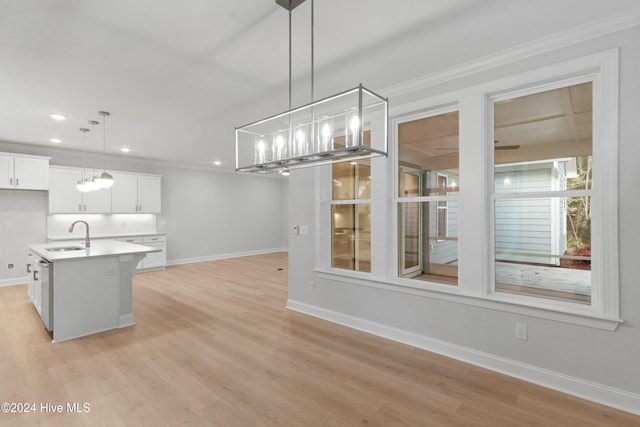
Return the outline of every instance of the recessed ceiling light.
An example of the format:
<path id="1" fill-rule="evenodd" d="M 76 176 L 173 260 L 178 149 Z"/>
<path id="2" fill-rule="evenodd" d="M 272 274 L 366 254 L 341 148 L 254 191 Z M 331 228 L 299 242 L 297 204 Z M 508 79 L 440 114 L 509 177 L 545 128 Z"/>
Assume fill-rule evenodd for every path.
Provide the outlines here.
<path id="1" fill-rule="evenodd" d="M 60 143 L 63 141 L 59 138 L 50 138 L 50 142 L 54 143 L 58 144 L 56 143 Z"/>
<path id="2" fill-rule="evenodd" d="M 131 152 L 130 151 L 130 149 L 126 147 L 122 147 L 120 150 L 125 153 Z"/>
<path id="3" fill-rule="evenodd" d="M 52 118 L 55 120 L 59 121 L 66 120 L 67 118 L 67 116 L 63 114 L 57 113 L 51 113 L 50 116 Z"/>
<path id="4" fill-rule="evenodd" d="M 217 166 L 221 165 L 221 161 L 217 160 L 212 163 Z"/>

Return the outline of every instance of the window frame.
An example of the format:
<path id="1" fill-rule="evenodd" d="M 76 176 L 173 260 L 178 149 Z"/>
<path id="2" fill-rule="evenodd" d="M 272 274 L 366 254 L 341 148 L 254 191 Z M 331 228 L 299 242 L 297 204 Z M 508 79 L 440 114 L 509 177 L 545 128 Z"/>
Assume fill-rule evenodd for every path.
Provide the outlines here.
<path id="1" fill-rule="evenodd" d="M 493 104 L 499 101 L 588 82 L 593 84 L 593 103 L 592 120 L 593 130 L 592 153 L 594 161 L 592 190 L 572 190 L 552 192 L 521 192 L 520 197 L 531 198 L 536 196 L 547 197 L 592 196 L 592 212 L 591 305 L 576 308 L 576 303 L 550 300 L 526 295 L 514 295 L 495 291 L 495 200 L 500 199 L 518 197 L 518 193 L 496 194 L 493 184 L 494 149 L 487 151 L 487 177 L 489 201 L 489 253 L 487 295 L 497 301 L 534 306 L 543 309 L 578 314 L 611 320 L 620 323 L 619 312 L 618 249 L 617 202 L 617 174 L 607 174 L 606 170 L 617 170 L 618 122 L 618 77 L 617 72 L 618 56 L 616 50 L 602 58 L 598 67 L 580 65 L 599 56 L 594 55 L 564 64 L 567 67 L 558 67 L 558 73 L 543 73 L 536 79 L 536 70 L 527 74 L 501 89 L 485 91 L 486 107 L 485 140 L 494 140 Z M 532 76 L 528 80 L 524 76 Z"/>
<path id="2" fill-rule="evenodd" d="M 551 189 L 543 191 L 495 191 L 495 185 L 491 185 L 489 190 L 490 228 L 490 242 L 489 251 L 492 256 L 489 267 L 490 273 L 489 293 L 499 299 L 515 297 L 523 299 L 535 304 L 549 304 L 550 308 L 554 306 L 560 301 L 558 308 L 562 308 L 565 304 L 576 304 L 575 302 L 565 301 L 525 294 L 512 294 L 496 289 L 496 202 L 500 200 L 523 200 L 550 199 L 551 204 L 556 203 L 556 199 L 563 199 L 566 204 L 566 198 L 582 196 L 591 197 L 592 204 L 596 204 L 598 200 L 593 198 L 594 193 L 593 185 L 599 186 L 600 178 L 597 184 L 592 180 L 592 188 L 587 190 L 563 190 Z M 489 107 L 487 113 L 487 128 L 489 132 L 488 138 L 495 140 L 494 105 L 499 102 L 555 90 L 585 83 L 591 83 L 595 85 L 595 74 L 589 73 L 584 75 L 517 88 L 516 90 L 507 90 L 486 94 Z M 602 295 L 601 289 L 603 285 L 597 278 L 597 273 L 601 267 L 601 258 L 592 257 L 591 286 L 592 295 L 589 307 L 601 307 L 601 302 L 598 298 Z M 488 158 L 489 166 L 489 173 L 488 182 L 495 183 L 495 150 L 490 150 Z M 600 237 L 602 233 L 592 229 L 592 246 L 600 246 Z M 595 149 L 596 137 L 593 133 L 592 144 L 593 159 L 595 159 Z M 549 160 L 535 160 L 529 163 L 545 163 Z M 592 111 L 592 119 L 595 127 L 596 111 Z M 592 103 L 595 105 L 595 93 Z"/>
<path id="3" fill-rule="evenodd" d="M 438 236 L 448 237 L 449 233 L 448 209 L 449 199 L 437 201 L 436 229 L 437 229 Z M 448 183 L 449 178 L 448 175 L 437 172 L 436 176 L 437 176 L 438 187 L 440 188 L 440 178 L 444 178 L 444 184 L 443 188 L 447 188 L 449 184 Z M 444 211 L 444 235 L 440 235 L 440 210 Z M 443 242 L 444 240 L 440 239 L 436 239 L 436 242 Z"/>
<path id="4" fill-rule="evenodd" d="M 398 212 L 399 204 L 418 203 L 424 216 L 423 203 L 433 203 L 436 209 L 435 216 L 436 233 L 438 230 L 438 217 L 441 202 L 447 203 L 447 216 L 448 214 L 448 201 L 459 202 L 459 193 L 452 194 L 448 193 L 434 195 L 402 196 L 398 194 L 400 173 L 398 129 L 401 124 L 417 120 L 425 119 L 455 112 L 460 113 L 460 103 L 456 100 L 452 100 L 396 116 L 392 118 L 392 156 L 390 162 L 391 175 L 394 177 L 393 184 L 396 190 L 392 192 L 392 212 L 389 216 L 395 227 L 395 232 L 391 238 L 395 244 L 393 247 L 395 256 L 398 262 L 394 267 L 395 273 L 391 279 L 402 285 L 424 289 L 434 289 L 457 288 L 460 282 L 459 274 L 456 280 L 456 285 L 434 281 L 418 280 L 414 279 L 410 276 L 400 276 L 401 269 L 399 264 L 401 257 L 400 234 Z M 436 172 L 436 189 L 439 183 L 438 177 L 448 175 Z M 445 241 L 436 239 L 436 243 Z M 422 231 L 429 233 L 429 229 Z M 458 240 L 458 252 L 460 246 Z"/>
<path id="5" fill-rule="evenodd" d="M 607 174 L 606 170 L 617 170 L 618 147 L 619 48 L 589 55 L 447 92 L 392 105 L 390 109 L 390 143 L 389 157 L 372 160 L 372 190 L 371 194 L 372 236 L 372 274 L 327 268 L 326 250 L 331 228 L 327 225 L 330 191 L 326 184 L 331 181 L 330 168 L 323 168 L 316 176 L 318 202 L 317 206 L 319 243 L 316 249 L 316 275 L 322 278 L 484 308 L 612 331 L 621 323 L 619 295 L 617 174 Z M 493 292 L 492 286 L 495 282 L 492 214 L 493 178 L 493 124 L 491 96 L 519 90 L 541 91 L 536 89 L 588 77 L 593 83 L 593 139 L 594 175 L 600 177 L 591 190 L 598 203 L 593 202 L 592 242 L 599 233 L 599 249 L 593 245 L 592 258 L 600 257 L 601 267 L 592 272 L 592 280 L 601 284 L 593 293 L 591 306 Z M 428 112 L 431 116 L 454 108 L 460 111 L 459 180 L 463 185 L 457 194 L 459 222 L 458 234 L 459 266 L 458 286 L 454 286 L 399 277 L 398 182 L 399 177 L 397 123 Z"/>
<path id="6" fill-rule="evenodd" d="M 333 218 L 331 213 L 334 206 L 341 205 L 353 206 L 354 210 L 354 225 L 355 229 L 354 240 L 354 268 L 352 269 L 337 267 L 333 265 L 334 257 L 333 250 L 334 246 L 333 241 L 333 234 L 330 238 L 330 248 L 329 265 L 331 269 L 362 273 L 370 273 L 367 271 L 360 270 L 360 261 L 359 254 L 360 250 L 359 227 L 359 216 L 360 206 L 364 205 L 368 205 L 371 210 L 371 198 L 362 199 L 358 197 L 357 199 L 360 179 L 360 172 L 362 164 L 350 162 L 342 162 L 342 164 L 350 164 L 353 168 L 354 172 L 353 177 L 353 195 L 357 198 L 349 199 L 333 199 L 333 187 L 331 190 L 331 196 L 329 202 L 331 229 L 333 232 Z M 331 180 L 333 183 L 333 163 L 330 168 Z M 368 165 L 369 169 L 372 166 Z"/>

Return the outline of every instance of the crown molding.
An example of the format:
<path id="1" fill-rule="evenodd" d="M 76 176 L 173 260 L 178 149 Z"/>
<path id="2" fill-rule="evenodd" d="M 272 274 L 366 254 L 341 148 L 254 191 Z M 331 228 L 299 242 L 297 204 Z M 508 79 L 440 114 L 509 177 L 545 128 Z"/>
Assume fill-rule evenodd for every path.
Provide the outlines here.
<path id="1" fill-rule="evenodd" d="M 577 44 L 592 39 L 638 26 L 640 22 L 640 6 L 633 9 L 559 32 L 510 48 L 447 68 L 410 80 L 389 87 L 380 91 L 390 98 L 441 84 L 531 57 Z"/>

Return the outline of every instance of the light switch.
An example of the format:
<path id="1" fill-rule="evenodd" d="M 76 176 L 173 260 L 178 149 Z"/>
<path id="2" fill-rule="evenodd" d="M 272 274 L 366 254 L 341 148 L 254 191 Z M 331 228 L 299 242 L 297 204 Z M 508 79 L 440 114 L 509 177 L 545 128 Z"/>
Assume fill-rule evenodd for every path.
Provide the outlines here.
<path id="1" fill-rule="evenodd" d="M 302 235 L 308 235 L 309 233 L 309 226 L 307 225 L 300 225 L 299 228 L 299 234 Z"/>

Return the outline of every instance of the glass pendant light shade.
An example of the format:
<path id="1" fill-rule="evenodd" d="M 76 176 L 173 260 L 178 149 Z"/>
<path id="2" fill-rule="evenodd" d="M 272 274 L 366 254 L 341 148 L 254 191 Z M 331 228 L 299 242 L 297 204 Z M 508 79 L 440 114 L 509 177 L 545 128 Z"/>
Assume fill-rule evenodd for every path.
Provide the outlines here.
<path id="1" fill-rule="evenodd" d="M 113 176 L 105 171 L 103 171 L 94 177 L 94 181 L 98 184 L 99 188 L 108 188 L 112 186 L 114 182 L 114 180 Z"/>
<path id="2" fill-rule="evenodd" d="M 86 134 L 90 130 L 87 128 L 79 128 L 83 135 L 83 165 L 82 178 L 77 182 L 76 186 L 77 190 L 84 193 L 90 191 L 91 191 L 91 186 L 87 185 L 87 181 L 85 177 L 86 159 Z"/>
<path id="3" fill-rule="evenodd" d="M 79 191 L 84 193 L 92 190 L 90 188 L 86 183 L 86 180 L 84 179 L 82 179 L 77 182 L 76 187 Z"/>
<path id="4" fill-rule="evenodd" d="M 92 191 L 97 190 L 101 188 L 99 184 L 97 182 L 94 176 L 87 178 L 83 181 L 85 181 L 85 186 L 89 187 L 87 191 Z"/>
<path id="5" fill-rule="evenodd" d="M 243 126 L 236 128 L 236 171 L 255 172 L 265 173 L 279 171 L 284 168 L 291 169 L 314 165 L 367 158 L 387 155 L 387 138 L 388 100 L 359 85 L 355 88 L 292 110 Z"/>

